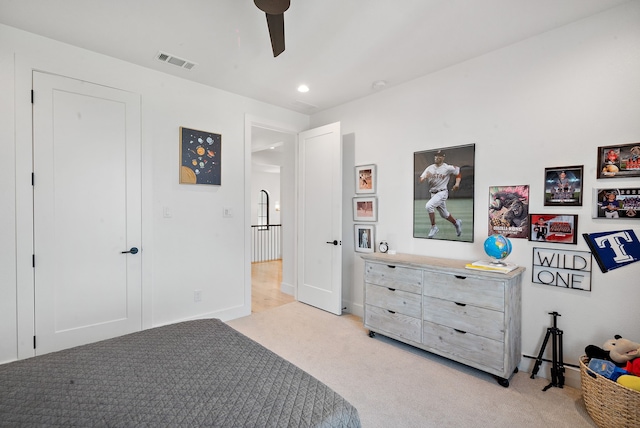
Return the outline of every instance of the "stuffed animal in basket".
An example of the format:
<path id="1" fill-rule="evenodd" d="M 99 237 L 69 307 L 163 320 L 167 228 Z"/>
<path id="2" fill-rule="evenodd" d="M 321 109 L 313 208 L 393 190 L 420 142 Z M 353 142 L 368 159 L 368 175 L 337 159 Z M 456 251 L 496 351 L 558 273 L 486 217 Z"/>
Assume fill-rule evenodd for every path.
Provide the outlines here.
<path id="1" fill-rule="evenodd" d="M 619 376 L 609 378 L 628 388 L 640 391 L 640 344 L 634 342 L 616 335 L 614 339 L 607 340 L 602 348 L 594 345 L 588 345 L 585 349 L 586 355 L 591 359 L 596 359 L 610 361 L 617 366 L 619 370 L 612 369 Z"/>
<path id="2" fill-rule="evenodd" d="M 639 376 L 629 375 L 622 375 L 617 378 L 616 382 L 630 389 L 632 389 L 640 392 L 640 378 Z"/>
<path id="3" fill-rule="evenodd" d="M 619 367 L 626 369 L 632 375 L 640 376 L 640 344 L 624 338 L 616 334 L 614 339 L 607 340 L 601 348 L 595 345 L 588 345 L 585 349 L 586 357 L 612 361 Z"/>

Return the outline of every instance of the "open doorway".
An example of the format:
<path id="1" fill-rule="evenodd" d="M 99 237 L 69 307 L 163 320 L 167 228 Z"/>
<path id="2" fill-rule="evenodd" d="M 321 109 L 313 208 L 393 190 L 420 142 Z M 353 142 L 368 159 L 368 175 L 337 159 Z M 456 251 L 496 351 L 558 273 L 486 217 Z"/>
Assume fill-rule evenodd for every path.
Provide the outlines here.
<path id="1" fill-rule="evenodd" d="M 290 174 L 294 174 L 294 156 L 296 135 L 252 125 L 251 130 L 251 280 L 252 312 L 259 312 L 291 302 L 295 300 L 293 283 L 288 281 L 287 274 L 282 274 L 293 261 L 288 255 L 291 250 L 291 240 L 287 234 L 294 229 L 294 189 Z"/>

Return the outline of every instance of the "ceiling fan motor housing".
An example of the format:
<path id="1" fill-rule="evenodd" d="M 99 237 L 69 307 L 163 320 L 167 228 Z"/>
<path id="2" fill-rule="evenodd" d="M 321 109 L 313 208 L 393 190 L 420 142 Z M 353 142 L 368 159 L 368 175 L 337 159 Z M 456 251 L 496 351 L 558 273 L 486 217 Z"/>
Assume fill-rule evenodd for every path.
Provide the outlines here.
<path id="1" fill-rule="evenodd" d="M 290 0 L 254 0 L 255 5 L 261 10 L 268 14 L 276 15 L 284 13 L 289 8 L 290 4 Z"/>

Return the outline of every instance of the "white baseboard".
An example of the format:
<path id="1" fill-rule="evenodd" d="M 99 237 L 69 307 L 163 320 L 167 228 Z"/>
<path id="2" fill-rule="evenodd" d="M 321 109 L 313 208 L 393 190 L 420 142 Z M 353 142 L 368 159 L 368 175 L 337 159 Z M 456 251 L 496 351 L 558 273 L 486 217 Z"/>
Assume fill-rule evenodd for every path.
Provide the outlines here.
<path id="1" fill-rule="evenodd" d="M 577 389 L 581 389 L 581 381 L 579 368 L 564 365 L 564 385 Z M 547 379 L 551 382 L 551 363 L 543 361 L 540 366 L 536 377 Z M 523 357 L 519 365 L 519 370 L 529 373 L 532 373 L 535 363 L 535 359 L 531 359 L 526 357 Z M 569 362 L 565 360 L 565 364 Z M 573 363 L 577 365 L 577 362 Z"/>
<path id="2" fill-rule="evenodd" d="M 361 317 L 359 318 L 363 318 L 364 314 L 364 312 L 363 305 L 361 304 L 350 302 L 345 302 L 346 310 L 346 312 Z"/>
<path id="3" fill-rule="evenodd" d="M 294 296 L 295 294 L 295 290 L 293 286 L 293 285 L 282 282 L 281 283 L 280 288 L 283 293 L 288 294 Z"/>

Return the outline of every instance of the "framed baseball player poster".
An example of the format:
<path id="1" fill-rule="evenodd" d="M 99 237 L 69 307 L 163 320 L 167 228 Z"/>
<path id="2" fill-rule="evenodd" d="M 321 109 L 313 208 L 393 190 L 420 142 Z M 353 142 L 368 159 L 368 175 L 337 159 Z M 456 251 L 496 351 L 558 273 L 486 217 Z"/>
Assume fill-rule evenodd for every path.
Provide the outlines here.
<path id="1" fill-rule="evenodd" d="M 475 144 L 431 149 L 414 153 L 414 176 L 413 237 L 419 238 L 473 242 Z"/>

